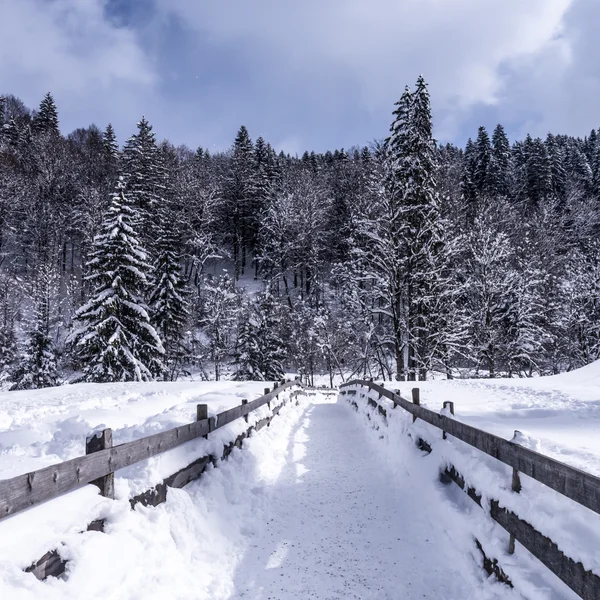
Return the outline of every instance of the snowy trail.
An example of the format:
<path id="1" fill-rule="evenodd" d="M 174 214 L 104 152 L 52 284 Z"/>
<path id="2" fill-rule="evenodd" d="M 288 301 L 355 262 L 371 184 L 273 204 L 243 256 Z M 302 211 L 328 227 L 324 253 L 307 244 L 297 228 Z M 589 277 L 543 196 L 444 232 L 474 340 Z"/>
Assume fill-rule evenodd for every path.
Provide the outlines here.
<path id="1" fill-rule="evenodd" d="M 439 514 L 432 510 L 406 474 L 404 484 L 397 476 L 392 478 L 366 438 L 367 433 L 357 420 L 346 403 L 336 403 L 319 396 L 290 440 L 288 463 L 272 493 L 267 522 L 251 544 L 236 572 L 233 598 L 272 599 L 312 598 L 379 599 L 457 599 L 474 596 L 473 556 L 457 556 L 457 549 L 439 521 Z"/>
<path id="2" fill-rule="evenodd" d="M 472 510 L 482 520 L 485 514 L 460 492 L 452 493 L 438 482 L 436 464 L 427 469 L 418 450 L 404 434 L 391 447 L 399 462 L 388 462 L 378 432 L 345 401 L 319 394 L 302 397 L 298 405 L 289 403 L 272 424 L 251 437 L 216 468 L 183 489 L 171 489 L 164 505 L 130 510 L 127 495 L 114 501 L 93 496 L 71 497 L 72 506 L 81 512 L 81 518 L 55 538 L 69 561 L 66 578 L 40 582 L 22 569 L 32 561 L 23 554 L 38 536 L 39 525 L 23 529 L 19 515 L 5 524 L 0 536 L 0 597 L 15 600 L 80 600 L 82 588 L 88 600 L 110 598 L 114 600 L 275 600 L 313 599 L 326 600 L 464 600 L 521 599 L 520 594 L 486 576 L 469 527 Z M 89 505 L 93 497 L 104 507 L 105 533 L 83 530 L 78 524 L 90 522 Z M 36 550 L 36 558 L 52 547 L 48 542 Z M 544 594 L 531 599 L 555 600 L 558 596 Z M 21 540 L 22 553 L 14 557 L 15 544 Z M 32 510 L 31 515 L 42 515 L 43 505 Z"/>

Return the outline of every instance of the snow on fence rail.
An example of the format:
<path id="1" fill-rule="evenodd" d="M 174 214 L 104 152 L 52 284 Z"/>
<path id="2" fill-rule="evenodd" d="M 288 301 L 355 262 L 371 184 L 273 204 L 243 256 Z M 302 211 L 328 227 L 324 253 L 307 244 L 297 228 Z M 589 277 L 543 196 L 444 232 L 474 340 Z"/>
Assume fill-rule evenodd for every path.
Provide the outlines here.
<path id="1" fill-rule="evenodd" d="M 443 431 L 444 440 L 447 433 L 513 468 L 512 489 L 515 493 L 521 490 L 519 473 L 523 473 L 596 513 L 600 515 L 600 478 L 492 434 L 420 406 L 418 387 L 413 389 L 413 402 L 409 401 L 397 394 L 373 382 L 362 380 L 354 380 L 340 385 L 340 394 L 355 395 L 357 391 L 351 387 L 365 387 L 392 401 L 395 407 L 399 406 L 413 415 L 413 421 L 418 418 Z M 554 542 L 512 512 L 500 506 L 499 501 L 491 499 L 489 515 L 510 534 L 509 553 L 514 552 L 515 540 L 520 543 L 577 594 L 585 600 L 597 600 L 600 596 L 600 577 L 563 553 Z M 443 481 L 453 481 L 483 508 L 481 493 L 473 488 L 466 486 L 464 478 L 453 466 L 449 466 L 441 476 Z M 488 569 L 505 582 L 509 581 L 505 573 L 499 568 L 496 560 L 492 561 L 483 555 Z M 377 408 L 381 415 L 387 416 L 386 408 L 369 398 L 369 404 Z M 419 440 L 419 445 L 427 452 L 432 448 L 423 440 Z"/>
<path id="2" fill-rule="evenodd" d="M 199 437 L 206 436 L 211 432 L 267 404 L 287 388 L 300 385 L 298 381 L 285 382 L 259 398 L 208 418 L 205 405 L 198 405 L 197 421 L 116 446 L 112 446 L 112 431 L 107 429 L 90 437 L 86 442 L 86 455 L 8 479 L 0 481 L 0 519 L 4 518 L 78 488 L 89 483 L 94 483 L 99 486 L 103 495 L 113 498 L 114 490 L 112 482 L 116 471 L 174 448 Z"/>

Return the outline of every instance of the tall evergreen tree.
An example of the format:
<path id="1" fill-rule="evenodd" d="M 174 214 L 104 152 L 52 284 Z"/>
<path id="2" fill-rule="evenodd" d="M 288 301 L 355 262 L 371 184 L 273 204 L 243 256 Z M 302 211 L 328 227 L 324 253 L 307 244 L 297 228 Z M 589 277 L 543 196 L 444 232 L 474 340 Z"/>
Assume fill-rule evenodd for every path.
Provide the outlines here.
<path id="1" fill-rule="evenodd" d="M 164 163 L 155 140 L 155 135 L 149 122 L 143 116 L 137 126 L 139 131 L 130 137 L 125 144 L 123 152 L 123 163 L 124 179 L 126 186 L 125 193 L 138 214 L 139 220 L 138 227 L 142 242 L 147 250 L 153 256 L 155 243 L 160 238 L 159 225 L 159 214 L 163 204 L 166 193 L 166 175 Z"/>
<path id="2" fill-rule="evenodd" d="M 44 133 L 59 136 L 59 125 L 57 108 L 52 95 L 48 92 L 40 104 L 39 109 L 32 122 L 33 130 L 37 133 Z"/>
<path id="3" fill-rule="evenodd" d="M 256 218 L 255 204 L 257 196 L 256 181 L 256 157 L 253 144 L 245 126 L 242 126 L 238 132 L 232 150 L 231 166 L 226 178 L 224 191 L 225 199 L 224 207 L 227 213 L 229 241 L 232 248 L 235 272 L 235 280 L 244 274 L 248 257 L 254 250 L 257 237 L 258 225 Z"/>
<path id="4" fill-rule="evenodd" d="M 82 364 L 85 380 L 98 382 L 115 381 L 149 381 L 163 374 L 165 367 L 163 361 L 164 349 L 161 341 L 150 321 L 149 309 L 143 299 L 148 287 L 148 274 L 150 270 L 146 253 L 140 243 L 136 227 L 138 221 L 136 210 L 125 194 L 125 183 L 121 177 L 104 220 L 101 233 L 97 236 L 88 266 L 90 273 L 86 278 L 94 287 L 92 297 L 76 313 L 78 327 L 71 336 Z"/>
<path id="5" fill-rule="evenodd" d="M 51 335 L 51 313 L 53 309 L 53 297 L 56 291 L 57 281 L 56 274 L 48 261 L 38 266 L 38 272 L 34 281 L 33 300 L 33 314 L 27 329 L 27 340 L 19 361 L 11 378 L 14 382 L 11 390 L 36 389 L 59 385 L 59 374 L 57 366 L 56 352 Z"/>
<path id="6" fill-rule="evenodd" d="M 154 283 L 149 300 L 152 311 L 152 321 L 163 342 L 165 350 L 165 361 L 167 368 L 164 375 L 166 379 L 173 380 L 177 378 L 178 370 L 185 355 L 183 347 L 183 341 L 188 315 L 188 303 L 186 297 L 185 283 L 182 279 L 178 253 L 176 249 L 180 244 L 172 229 L 172 223 L 163 223 L 162 234 L 157 244 L 157 257 L 154 269 Z"/>
<path id="7" fill-rule="evenodd" d="M 487 197 L 490 191 L 490 170 L 492 158 L 492 149 L 488 133 L 484 126 L 480 126 L 475 144 L 474 153 L 473 182 L 477 193 L 480 198 Z"/>
<path id="8" fill-rule="evenodd" d="M 510 143 L 502 125 L 498 124 L 494 130 L 492 138 L 492 153 L 489 168 L 489 192 L 491 196 L 496 197 L 502 196 L 507 198 L 511 189 L 511 152 Z"/>

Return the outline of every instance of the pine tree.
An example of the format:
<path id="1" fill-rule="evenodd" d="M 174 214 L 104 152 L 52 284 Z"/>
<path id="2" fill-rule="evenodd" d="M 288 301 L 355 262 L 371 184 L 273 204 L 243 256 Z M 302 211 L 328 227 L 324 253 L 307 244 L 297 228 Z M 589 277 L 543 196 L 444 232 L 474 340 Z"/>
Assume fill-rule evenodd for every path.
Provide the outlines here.
<path id="1" fill-rule="evenodd" d="M 488 133 L 485 127 L 481 126 L 478 131 L 478 135 L 475 143 L 474 152 L 473 183 L 477 193 L 480 198 L 487 197 L 490 191 L 490 164 L 492 160 L 492 149 Z"/>
<path id="2" fill-rule="evenodd" d="M 120 381 L 149 381 L 163 374 L 165 369 L 163 362 L 164 348 L 156 331 L 150 322 L 149 310 L 143 299 L 148 286 L 148 274 L 150 267 L 147 262 L 147 255 L 140 243 L 138 234 L 135 228 L 138 220 L 136 210 L 125 194 L 125 182 L 120 178 L 102 226 L 102 231 L 94 241 L 94 248 L 87 266 L 90 272 L 87 279 L 94 286 L 93 295 L 75 314 L 79 327 L 71 336 L 83 368 L 84 380 L 97 382 Z"/>
<path id="3" fill-rule="evenodd" d="M 37 133 L 43 133 L 59 136 L 59 127 L 57 107 L 51 94 L 48 92 L 40 104 L 38 112 L 34 118 L 32 124 L 33 130 Z"/>
<path id="4" fill-rule="evenodd" d="M 553 194 L 559 201 L 560 206 L 564 208 L 564 204 L 566 199 L 567 176 L 564 164 L 565 160 L 564 155 L 564 150 L 553 135 L 548 133 L 545 144 L 548 152 L 550 163 L 552 186 L 552 190 Z"/>
<path id="5" fill-rule="evenodd" d="M 11 377 L 14 383 L 10 390 L 37 389 L 59 385 L 59 376 L 54 345 L 52 340 L 50 328 L 53 295 L 56 289 L 57 278 L 50 264 L 46 262 L 40 266 L 34 285 L 33 300 L 33 316 L 28 327 L 26 344 L 19 361 Z"/>
<path id="6" fill-rule="evenodd" d="M 489 168 L 489 174 L 488 178 L 489 184 L 489 192 L 492 197 L 506 197 L 510 194 L 511 186 L 511 150 L 508 138 L 502 125 L 498 124 L 494 130 L 492 138 L 492 153 Z"/>
<path id="7" fill-rule="evenodd" d="M 108 171 L 112 173 L 117 171 L 119 159 L 119 149 L 114 130 L 112 124 L 109 123 L 104 132 L 102 138 L 102 146 L 104 162 Z"/>
<path id="8" fill-rule="evenodd" d="M 407 146 L 400 166 L 404 171 L 405 183 L 403 193 L 403 214 L 410 226 L 405 235 L 407 246 L 407 304 L 409 312 L 407 324 L 408 342 L 408 379 L 415 379 L 418 370 L 421 379 L 425 378 L 429 365 L 424 358 L 430 355 L 430 337 L 436 333 L 430 327 L 430 303 L 427 299 L 440 292 L 433 288 L 431 273 L 436 271 L 435 256 L 443 252 L 443 244 L 441 236 L 437 235 L 440 217 L 436 175 L 437 166 L 435 143 L 432 136 L 432 123 L 429 93 L 424 79 L 419 76 L 413 98 L 409 122 Z"/>
<path id="9" fill-rule="evenodd" d="M 281 379 L 284 373 L 282 366 L 282 361 L 284 357 L 284 346 L 279 333 L 280 324 L 277 305 L 273 296 L 268 293 L 259 295 L 243 313 L 236 353 L 236 361 L 238 365 L 236 380 L 272 381 Z"/>
<path id="10" fill-rule="evenodd" d="M 188 303 L 186 297 L 185 283 L 182 278 L 178 254 L 176 249 L 179 245 L 179 241 L 172 231 L 172 223 L 163 223 L 161 239 L 157 242 L 157 258 L 154 268 L 154 283 L 149 300 L 152 311 L 152 321 L 163 342 L 165 350 L 165 361 L 167 368 L 164 375 L 166 380 L 173 380 L 177 378 L 177 373 L 185 354 L 182 346 L 185 327 L 188 319 Z"/>
<path id="11" fill-rule="evenodd" d="M 470 138 L 469 138 L 466 144 L 464 155 L 462 172 L 461 177 L 461 192 L 463 208 L 467 227 L 473 227 L 472 226 L 478 214 L 479 210 L 477 190 L 475 183 L 475 146 Z"/>
<path id="12" fill-rule="evenodd" d="M 152 127 L 143 116 L 141 120 L 137 125 L 139 131 L 129 138 L 124 146 L 123 157 L 124 180 L 126 184 L 125 192 L 129 200 L 139 215 L 139 232 L 141 241 L 151 256 L 154 254 L 155 242 L 160 238 L 160 233 L 157 229 L 159 222 L 159 214 L 163 204 L 166 193 L 166 174 L 163 159 L 156 144 L 155 137 Z"/>
<path id="13" fill-rule="evenodd" d="M 225 198 L 224 207 L 227 213 L 229 242 L 233 250 L 234 267 L 236 280 L 244 274 L 248 257 L 254 250 L 257 237 L 258 227 L 257 216 L 255 206 L 257 196 L 256 181 L 256 158 L 253 144 L 244 125 L 238 132 L 232 150 L 231 166 L 226 178 L 224 194 Z"/>

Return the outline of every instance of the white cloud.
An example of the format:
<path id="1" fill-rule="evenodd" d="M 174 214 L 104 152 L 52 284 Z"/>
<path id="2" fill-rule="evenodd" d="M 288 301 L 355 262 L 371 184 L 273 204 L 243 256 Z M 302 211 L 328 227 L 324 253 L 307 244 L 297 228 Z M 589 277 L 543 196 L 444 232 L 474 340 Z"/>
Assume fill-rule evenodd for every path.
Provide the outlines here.
<path id="1" fill-rule="evenodd" d="M 157 0 L 163 11 L 180 17 L 182 23 L 219 44 L 237 43 L 251 49 L 257 71 L 264 70 L 280 86 L 294 80 L 301 81 L 304 88 L 321 90 L 323 95 L 346 96 L 348 102 L 356 102 L 356 98 L 347 98 L 348 91 L 357 95 L 363 109 L 375 114 L 385 109 L 388 113 L 406 83 L 412 84 L 421 72 L 430 83 L 435 107 L 444 110 L 444 127 L 450 136 L 464 112 L 477 103 L 496 104 L 505 94 L 503 67 L 514 61 L 537 55 L 553 44 L 560 33 L 564 16 L 574 0 L 368 0 L 305 0 L 294 4 L 277 0 L 230 0 L 226 2 L 199 2 L 195 0 Z M 569 54 L 564 52 L 557 59 L 564 62 Z"/>
<path id="2" fill-rule="evenodd" d="M 4 0 L 0 22 L 0 92 L 16 93 L 30 106 L 36 106 L 46 91 L 55 93 L 64 130 L 96 121 L 100 125 L 113 120 L 121 139 L 132 132 L 141 113 L 147 115 L 160 135 L 193 145 L 226 147 L 240 124 L 246 122 L 254 136 L 259 134 L 293 152 L 362 143 L 385 134 L 395 102 L 405 86 L 422 73 L 431 86 L 436 136 L 442 140 L 461 138 L 467 125 L 472 135 L 479 119 L 488 116 L 510 124 L 513 130 L 543 135 L 548 130 L 582 135 L 600 120 L 596 114 L 596 100 L 600 95 L 600 52 L 594 25 L 600 21 L 599 0 L 304 0 L 294 3 L 281 0 L 149 0 L 144 22 L 122 28 L 105 17 L 105 0 Z"/>
<path id="3" fill-rule="evenodd" d="M 103 0 L 9 0 L 3 3 L 0 24 L 0 79 L 3 92 L 18 94 L 28 105 L 36 107 L 47 90 L 55 95 L 62 114 L 68 114 L 73 127 L 74 115 L 83 116 L 78 125 L 87 125 L 94 114 L 108 121 L 107 107 L 116 112 L 121 110 L 120 103 L 131 105 L 135 96 L 145 89 L 150 89 L 156 80 L 156 74 L 140 47 L 133 31 L 113 24 L 105 19 Z"/>

